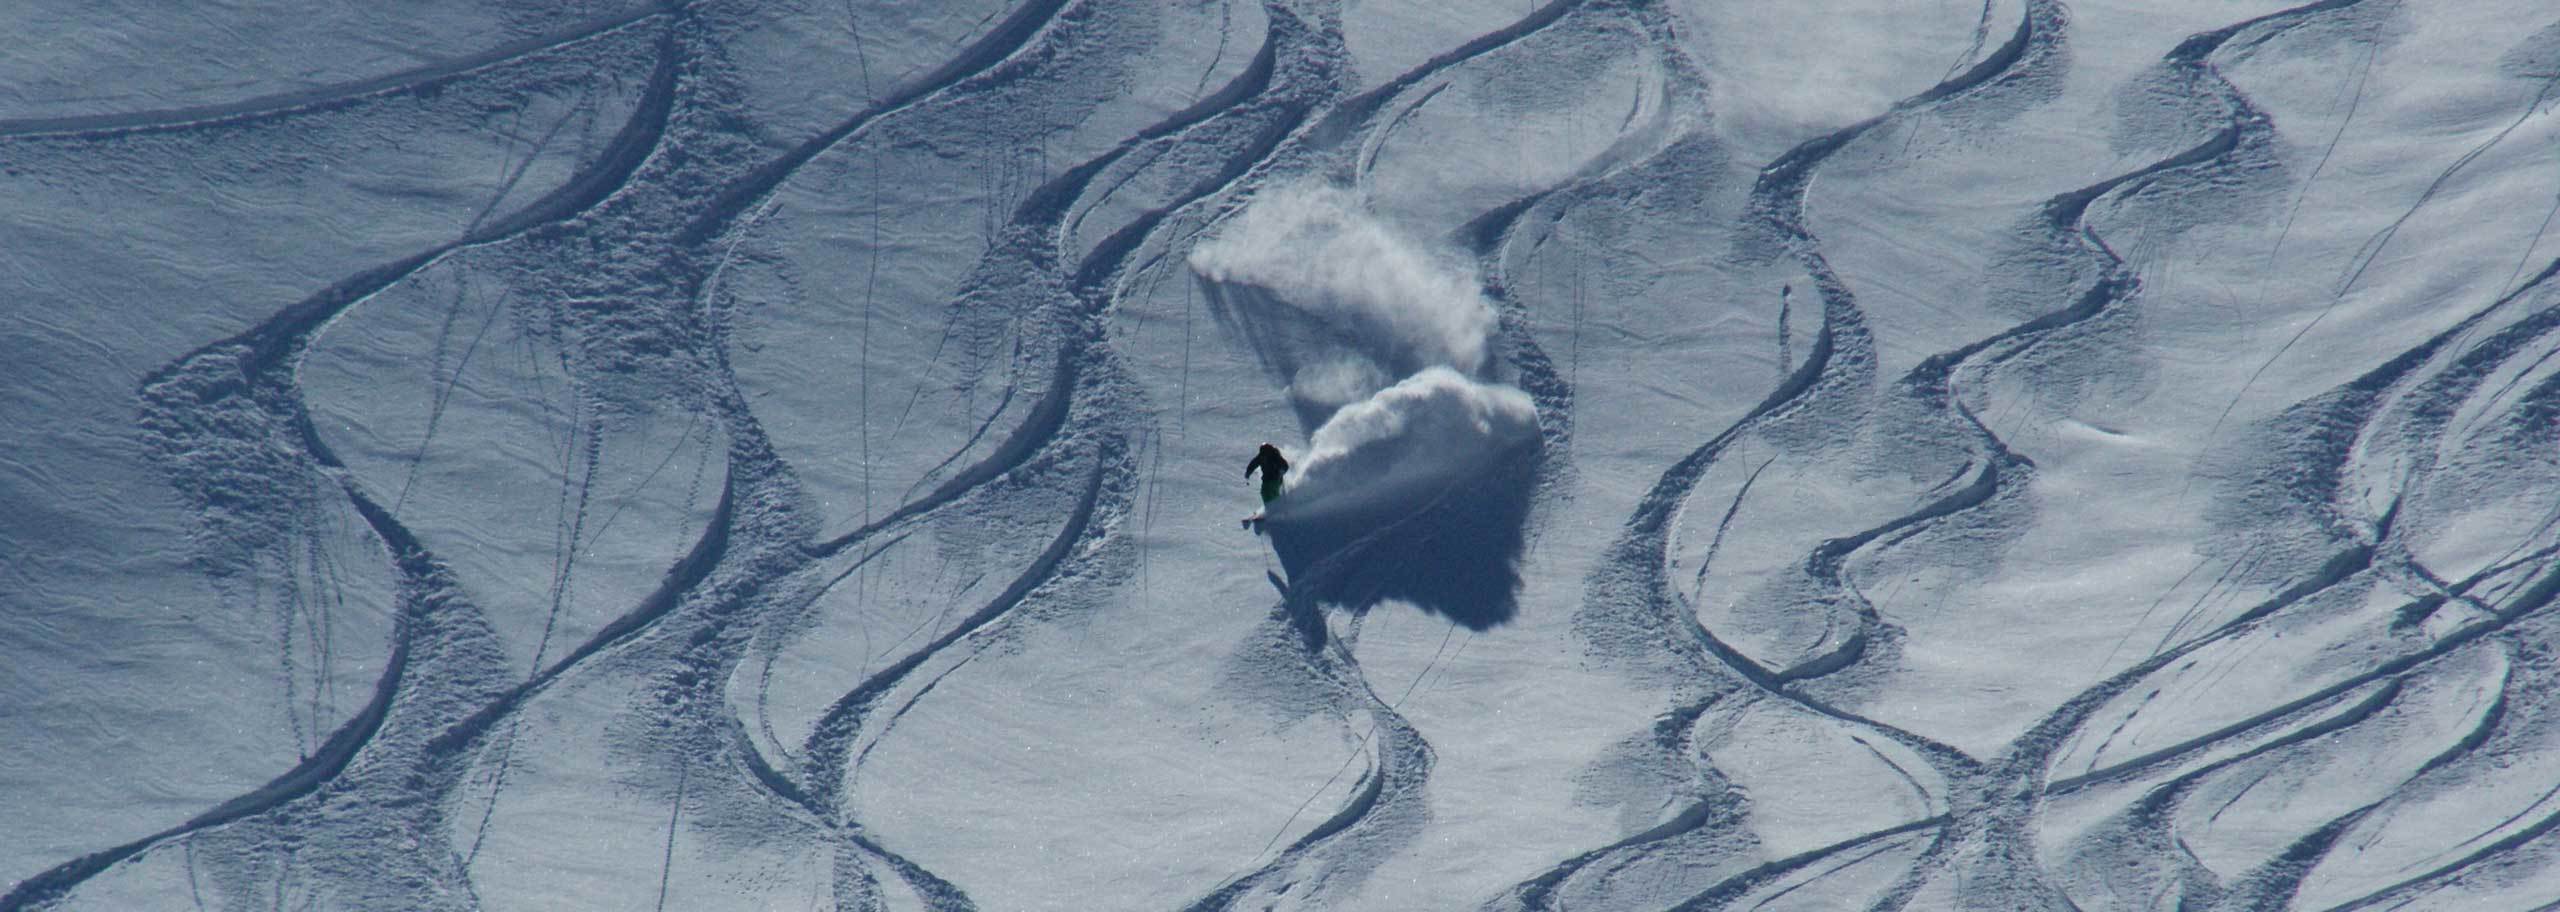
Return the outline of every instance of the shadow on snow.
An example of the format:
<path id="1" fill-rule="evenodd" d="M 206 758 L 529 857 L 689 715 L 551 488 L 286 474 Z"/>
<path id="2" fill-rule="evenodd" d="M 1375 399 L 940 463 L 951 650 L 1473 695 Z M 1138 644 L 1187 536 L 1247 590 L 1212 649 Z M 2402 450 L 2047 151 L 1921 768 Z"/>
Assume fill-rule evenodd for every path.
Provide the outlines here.
<path id="1" fill-rule="evenodd" d="M 1526 520 L 1542 451 L 1533 443 L 1504 454 L 1478 472 L 1449 481 L 1438 495 L 1416 510 L 1409 502 L 1360 511 L 1275 516 L 1263 526 L 1293 588 L 1291 602 L 1312 616 L 1313 605 L 1334 604 L 1362 613 L 1385 601 L 1402 601 L 1479 633 L 1509 622 L 1517 615 Z M 1298 617 L 1304 634 L 1320 638 L 1322 626 Z"/>

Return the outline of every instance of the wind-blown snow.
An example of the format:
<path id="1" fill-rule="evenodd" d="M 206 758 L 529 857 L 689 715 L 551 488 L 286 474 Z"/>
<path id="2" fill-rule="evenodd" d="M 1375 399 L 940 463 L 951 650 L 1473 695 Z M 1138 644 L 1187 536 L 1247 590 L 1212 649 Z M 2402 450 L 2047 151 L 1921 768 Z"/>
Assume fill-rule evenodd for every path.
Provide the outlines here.
<path id="1" fill-rule="evenodd" d="M 1190 267 L 1210 281 L 1254 286 L 1268 290 L 1315 319 L 1330 323 L 1361 343 L 1381 345 L 1386 367 L 1406 374 L 1430 365 L 1445 365 L 1470 375 L 1483 367 L 1497 317 L 1468 272 L 1429 252 L 1362 210 L 1354 192 L 1320 183 L 1285 184 L 1255 198 L 1245 211 L 1190 254 Z"/>
<path id="2" fill-rule="evenodd" d="M 1273 505 L 1272 514 L 1279 521 L 1370 510 L 1387 503 L 1409 503 L 1436 498 L 1446 486 L 1469 484 L 1472 476 L 1538 437 L 1535 407 L 1528 394 L 1509 387 L 1478 383 L 1445 366 L 1425 369 L 1340 410 L 1314 432 L 1287 493 Z"/>
<path id="3" fill-rule="evenodd" d="M 1469 376 L 1482 368 L 1496 325 L 1495 311 L 1464 262 L 1433 254 L 1366 212 L 1347 189 L 1297 182 L 1256 197 L 1243 213 L 1192 252 L 1188 263 L 1203 279 L 1274 312 L 1242 319 L 1302 323 L 1315 341 L 1300 352 L 1264 352 L 1283 361 L 1288 393 L 1301 412 L 1322 422 L 1312 432 L 1287 493 L 1268 510 L 1277 522 L 1336 516 L 1427 503 L 1537 438 L 1538 417 L 1526 393 Z"/>

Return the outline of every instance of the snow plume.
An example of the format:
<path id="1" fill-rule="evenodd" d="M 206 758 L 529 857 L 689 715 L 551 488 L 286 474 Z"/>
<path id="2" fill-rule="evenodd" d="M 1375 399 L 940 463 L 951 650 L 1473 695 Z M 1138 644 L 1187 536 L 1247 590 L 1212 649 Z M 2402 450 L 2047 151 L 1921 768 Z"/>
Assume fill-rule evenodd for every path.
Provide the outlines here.
<path id="1" fill-rule="evenodd" d="M 1449 485 L 1463 484 L 1524 444 L 1536 441 L 1539 427 L 1534 405 L 1528 395 L 1512 387 L 1478 382 L 1447 367 L 1431 367 L 1343 408 L 1315 431 L 1287 495 L 1273 505 L 1275 519 L 1298 519 L 1400 504 L 1425 505 Z"/>
<path id="2" fill-rule="evenodd" d="M 1319 184 L 1302 184 L 1270 190 L 1190 256 L 1190 265 L 1207 283 L 1226 323 L 1287 386 L 1292 404 L 1313 432 L 1285 496 L 1271 506 L 1275 521 L 1420 506 L 1538 438 L 1538 420 L 1531 398 L 1517 389 L 1480 380 L 1498 321 L 1471 271 L 1403 237 L 1361 209 L 1353 192 Z"/>
<path id="3" fill-rule="evenodd" d="M 1215 283 L 1256 287 L 1274 293 L 1312 318 L 1330 323 L 1370 347 L 1387 368 L 1402 376 L 1436 364 L 1473 374 L 1482 368 L 1497 316 L 1473 277 L 1462 269 L 1453 268 L 1362 211 L 1353 192 L 1321 184 L 1300 184 L 1277 189 L 1261 196 L 1217 236 L 1196 248 L 1188 260 L 1195 272 Z"/>

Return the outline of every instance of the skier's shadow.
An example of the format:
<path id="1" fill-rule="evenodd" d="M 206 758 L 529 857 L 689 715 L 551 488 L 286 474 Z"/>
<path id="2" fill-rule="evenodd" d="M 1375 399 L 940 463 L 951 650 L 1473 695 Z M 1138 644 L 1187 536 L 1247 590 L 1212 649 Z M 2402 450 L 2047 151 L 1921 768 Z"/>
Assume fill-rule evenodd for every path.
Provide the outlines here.
<path id="1" fill-rule="evenodd" d="M 1507 623 L 1517 616 L 1526 521 L 1541 451 L 1534 442 L 1503 455 L 1483 472 L 1459 479 L 1420 509 L 1409 503 L 1358 513 L 1303 517 L 1275 517 L 1263 526 L 1289 580 L 1291 601 L 1304 605 L 1333 604 L 1361 613 L 1387 600 L 1403 601 L 1478 633 Z M 1321 628 L 1301 632 L 1321 639 Z"/>

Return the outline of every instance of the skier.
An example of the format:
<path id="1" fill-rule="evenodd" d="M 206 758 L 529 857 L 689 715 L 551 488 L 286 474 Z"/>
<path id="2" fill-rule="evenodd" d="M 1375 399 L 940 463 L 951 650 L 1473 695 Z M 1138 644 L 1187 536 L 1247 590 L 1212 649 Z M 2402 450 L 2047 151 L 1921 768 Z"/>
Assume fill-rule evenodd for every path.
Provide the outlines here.
<path id="1" fill-rule="evenodd" d="M 1244 474 L 1250 479 L 1258 469 L 1262 474 L 1260 494 L 1265 510 L 1247 518 L 1244 523 L 1250 525 L 1262 519 L 1267 512 L 1269 504 L 1281 495 L 1284 489 L 1284 478 L 1290 465 L 1276 446 L 1266 442 L 1261 444 L 1256 456 L 1248 463 Z"/>

